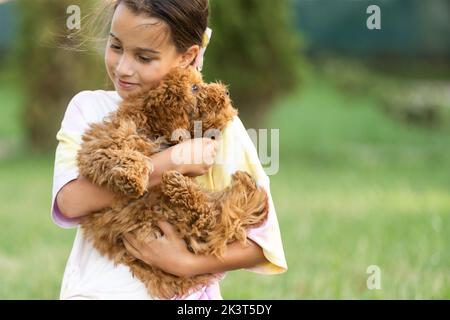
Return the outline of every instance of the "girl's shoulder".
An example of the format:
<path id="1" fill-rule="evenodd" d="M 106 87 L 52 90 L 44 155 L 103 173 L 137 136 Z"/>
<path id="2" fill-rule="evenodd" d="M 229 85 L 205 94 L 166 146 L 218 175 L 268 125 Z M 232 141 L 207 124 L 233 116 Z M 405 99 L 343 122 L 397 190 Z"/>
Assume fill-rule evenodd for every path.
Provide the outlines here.
<path id="1" fill-rule="evenodd" d="M 69 106 L 72 104 L 76 105 L 79 109 L 98 109 L 98 107 L 107 107 L 108 109 L 112 109 L 117 108 L 122 100 L 116 91 L 94 90 L 85 90 L 76 94 L 70 101 Z"/>
<path id="2" fill-rule="evenodd" d="M 242 122 L 238 115 L 236 115 L 228 122 L 223 131 L 223 135 L 226 136 L 227 136 L 234 135 L 232 136 L 238 135 L 246 130 L 243 123 Z"/>
<path id="3" fill-rule="evenodd" d="M 237 114 L 228 123 L 222 133 L 222 137 L 228 142 L 238 143 L 243 146 L 248 147 L 248 143 L 253 143 L 249 134 L 252 130 L 251 129 L 247 130 L 245 126 Z"/>
<path id="4" fill-rule="evenodd" d="M 116 91 L 96 90 L 83 90 L 75 95 L 72 99 L 77 101 L 84 100 L 112 100 L 117 101 L 122 100 Z"/>
<path id="5" fill-rule="evenodd" d="M 66 115 L 77 115 L 85 120 L 85 122 L 99 122 L 106 116 L 117 109 L 122 100 L 116 91 L 94 90 L 85 90 L 76 94 L 70 101 L 66 111 Z"/>

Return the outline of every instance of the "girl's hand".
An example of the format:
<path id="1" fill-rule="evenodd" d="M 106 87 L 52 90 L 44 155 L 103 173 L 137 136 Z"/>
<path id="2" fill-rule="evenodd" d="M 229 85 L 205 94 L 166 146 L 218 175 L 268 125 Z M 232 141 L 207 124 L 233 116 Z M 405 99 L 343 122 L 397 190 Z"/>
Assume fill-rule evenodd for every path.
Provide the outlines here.
<path id="1" fill-rule="evenodd" d="M 151 266 L 157 267 L 168 273 L 181 277 L 191 277 L 196 274 L 193 270 L 195 255 L 188 250 L 185 241 L 181 238 L 179 236 L 173 226 L 169 223 L 165 221 L 162 221 L 157 224 L 165 235 L 161 237 L 147 242 L 139 242 L 132 233 L 124 234 L 123 241 L 128 252 L 136 258 Z"/>
<path id="2" fill-rule="evenodd" d="M 172 161 L 178 165 L 177 170 L 183 174 L 189 176 L 200 176 L 208 172 L 209 168 L 213 165 L 218 147 L 218 142 L 209 138 L 197 138 L 195 139 L 190 139 L 182 142 L 177 145 L 172 147 Z"/>
<path id="3" fill-rule="evenodd" d="M 207 173 L 214 161 L 218 145 L 217 141 L 207 138 L 197 138 L 195 139 L 189 139 L 162 151 L 154 154 L 150 157 L 153 164 L 153 169 L 149 176 L 148 188 L 158 185 L 161 181 L 163 173 L 167 171 L 174 170 L 178 171 L 184 175 L 191 176 L 198 176 Z"/>

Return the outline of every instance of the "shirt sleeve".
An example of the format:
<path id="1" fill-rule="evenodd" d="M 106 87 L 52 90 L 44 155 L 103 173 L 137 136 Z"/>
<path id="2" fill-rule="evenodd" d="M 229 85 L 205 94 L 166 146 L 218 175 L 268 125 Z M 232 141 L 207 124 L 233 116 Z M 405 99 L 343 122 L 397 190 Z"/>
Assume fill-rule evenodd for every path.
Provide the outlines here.
<path id="1" fill-rule="evenodd" d="M 63 228 L 71 228 L 75 227 L 80 223 L 78 218 L 73 219 L 63 216 L 57 205 L 56 196 L 63 186 L 73 180 L 77 179 L 79 174 L 76 162 L 77 153 L 80 148 L 82 135 L 88 125 L 81 111 L 80 106 L 88 97 L 88 93 L 83 91 L 73 97 L 68 106 L 61 124 L 61 127 L 56 136 L 58 143 L 55 154 L 51 209 L 51 216 L 54 223 Z"/>
<path id="2" fill-rule="evenodd" d="M 215 189 L 223 188 L 231 182 L 231 176 L 235 171 L 240 170 L 247 172 L 254 178 L 257 184 L 265 189 L 268 195 L 269 201 L 269 208 L 268 219 L 260 226 L 256 228 L 252 228 L 248 230 L 248 238 L 257 243 L 263 250 L 263 252 L 268 261 L 260 265 L 246 269 L 253 272 L 265 274 L 276 274 L 285 272 L 288 269 L 286 261 L 276 212 L 270 190 L 270 180 L 265 172 L 259 159 L 257 151 L 250 137 L 238 116 L 235 116 L 232 122 L 227 126 L 223 132 L 220 146 L 216 158 L 216 163 L 213 167 L 212 174 L 213 184 Z"/>

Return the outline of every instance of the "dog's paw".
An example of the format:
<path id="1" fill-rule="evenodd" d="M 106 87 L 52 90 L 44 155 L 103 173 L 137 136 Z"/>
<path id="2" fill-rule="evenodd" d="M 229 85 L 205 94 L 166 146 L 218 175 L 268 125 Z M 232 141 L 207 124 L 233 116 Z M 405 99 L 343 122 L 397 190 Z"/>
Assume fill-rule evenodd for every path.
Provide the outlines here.
<path id="1" fill-rule="evenodd" d="M 175 183 L 180 180 L 182 180 L 185 178 L 183 174 L 182 175 L 179 171 L 173 170 L 169 171 L 167 171 L 163 173 L 162 177 L 162 181 L 166 183 Z"/>
<path id="2" fill-rule="evenodd" d="M 186 184 L 186 177 L 178 171 L 173 170 L 171 171 L 167 171 L 163 173 L 162 178 L 162 183 L 166 186 L 178 187 L 182 186 Z"/>
<path id="3" fill-rule="evenodd" d="M 188 187 L 189 179 L 179 172 L 174 170 L 172 171 L 168 171 L 163 173 L 162 178 L 161 188 L 163 193 L 169 196 L 173 196 L 174 192 L 180 191 L 185 189 Z"/>
<path id="4" fill-rule="evenodd" d="M 138 198 L 142 196 L 147 190 L 148 186 L 148 171 L 136 172 L 128 170 L 118 167 L 111 169 L 111 172 L 113 179 L 111 179 L 111 188 L 115 191 L 130 197 L 134 198 Z"/>

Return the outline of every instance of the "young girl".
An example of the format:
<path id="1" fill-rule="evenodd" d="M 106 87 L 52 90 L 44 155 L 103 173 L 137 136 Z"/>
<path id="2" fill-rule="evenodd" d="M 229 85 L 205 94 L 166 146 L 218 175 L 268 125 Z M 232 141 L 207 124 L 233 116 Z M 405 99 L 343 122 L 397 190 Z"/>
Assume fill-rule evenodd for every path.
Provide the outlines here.
<path id="1" fill-rule="evenodd" d="M 207 24 L 209 11 L 208 0 L 117 0 L 114 6 L 110 32 L 105 54 L 106 69 L 116 91 L 83 91 L 73 97 L 69 104 L 57 136 L 59 143 L 56 150 L 52 202 L 52 218 L 57 225 L 64 228 L 78 227 L 72 250 L 66 266 L 60 295 L 60 299 L 151 299 L 144 285 L 130 273 L 128 267 L 115 264 L 99 254 L 85 238 L 79 224 L 80 217 L 110 206 L 113 202 L 115 195 L 107 189 L 94 185 L 78 174 L 76 163 L 76 155 L 81 143 L 81 137 L 90 123 L 99 122 L 111 112 L 115 111 L 122 100 L 138 90 L 148 90 L 155 86 L 171 68 L 194 66 L 200 69 L 210 33 Z M 237 170 L 246 170 L 268 192 L 270 208 L 268 220 L 262 226 L 248 230 L 248 246 L 237 243 L 230 244 L 222 260 L 212 256 L 193 255 L 171 225 L 166 222 L 159 223 L 164 236 L 148 243 L 140 243 L 130 234 L 124 236 L 124 243 L 129 253 L 146 263 L 160 268 L 175 275 L 185 277 L 208 273 L 217 273 L 244 268 L 251 271 L 266 274 L 276 274 L 287 270 L 278 223 L 269 188 L 269 179 L 260 164 L 256 150 L 240 119 L 236 115 L 223 132 L 218 146 L 215 141 L 205 138 L 197 138 L 183 142 L 178 147 L 191 154 L 202 152 L 203 164 L 188 163 L 176 164 L 170 160 L 173 147 L 152 156 L 154 170 L 150 176 L 150 187 L 160 183 L 162 172 L 169 170 L 177 170 L 186 175 L 195 176 L 197 182 L 208 188 L 218 190 L 230 184 L 231 174 Z M 185 299 L 221 299 L 219 283 L 214 282 L 190 294 Z M 211 164 L 216 157 L 216 152 L 222 157 L 222 161 Z"/>

